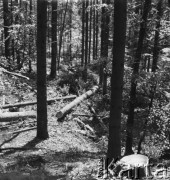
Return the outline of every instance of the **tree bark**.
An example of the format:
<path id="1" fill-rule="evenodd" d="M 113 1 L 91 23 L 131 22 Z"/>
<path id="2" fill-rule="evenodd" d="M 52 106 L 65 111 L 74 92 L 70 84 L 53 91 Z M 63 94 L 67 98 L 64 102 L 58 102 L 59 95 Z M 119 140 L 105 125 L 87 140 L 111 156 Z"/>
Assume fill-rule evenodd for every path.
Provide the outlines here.
<path id="1" fill-rule="evenodd" d="M 33 54 L 32 50 L 32 46 L 33 42 L 32 43 L 33 36 L 32 38 L 33 34 L 33 30 L 31 29 L 30 28 L 29 35 L 29 71 L 27 72 L 31 73 L 32 69 L 32 57 L 33 59 L 32 52 Z M 30 0 L 30 6 L 29 21 L 30 25 L 32 25 L 32 0 Z"/>
<path id="2" fill-rule="evenodd" d="M 153 59 L 152 68 L 152 72 L 156 72 L 158 58 L 159 56 L 159 50 L 158 46 L 159 42 L 159 36 L 161 24 L 160 23 L 163 11 L 162 8 L 162 0 L 159 0 L 157 6 L 157 20 L 155 34 L 154 44 L 153 53 Z"/>
<path id="3" fill-rule="evenodd" d="M 133 137 L 134 116 L 135 105 L 136 101 L 136 93 L 137 83 L 137 79 L 139 75 L 139 66 L 141 58 L 143 46 L 144 39 L 146 34 L 146 27 L 148 14 L 151 7 L 151 0 L 145 0 L 144 4 L 144 8 L 143 12 L 142 19 L 140 26 L 139 38 L 137 47 L 134 61 L 133 66 L 133 70 L 131 82 L 130 100 L 129 103 L 129 112 L 127 122 L 126 139 L 126 147 L 125 154 L 131 154 L 133 153 L 132 149 Z"/>
<path id="4" fill-rule="evenodd" d="M 73 8 L 73 4 L 72 0 L 70 0 L 70 21 L 69 19 L 70 23 L 69 21 L 70 25 L 70 28 L 69 26 L 70 30 L 70 34 L 69 32 L 70 36 L 69 34 L 70 40 L 69 38 L 70 43 L 69 48 L 70 62 L 72 65 L 72 14 Z"/>
<path id="5" fill-rule="evenodd" d="M 47 115 L 47 102 L 46 83 L 46 42 L 47 22 L 47 1 L 45 0 L 37 0 L 37 138 L 42 139 L 46 139 L 50 136 L 48 135 L 48 131 L 47 122 L 48 124 Z"/>
<path id="6" fill-rule="evenodd" d="M 96 44 L 95 45 L 96 39 L 95 40 L 96 36 L 96 34 L 95 36 L 96 32 L 96 9 L 95 4 L 96 6 L 96 0 L 93 0 L 93 4 L 94 8 L 93 13 L 93 59 L 96 59 L 95 54 L 95 48 L 96 50 L 95 46 Z"/>
<path id="7" fill-rule="evenodd" d="M 126 21 L 127 5 L 127 1 L 125 0 L 115 0 L 114 3 L 114 21 L 113 19 L 114 25 L 113 23 L 114 31 L 113 52 L 112 66 L 111 87 L 111 98 L 110 111 L 109 132 L 108 152 L 107 153 L 108 162 L 110 163 L 114 157 L 115 158 L 116 158 L 121 155 L 121 139 L 120 135 L 121 125 L 121 116 L 122 102 L 123 82 L 124 65 L 125 51 L 126 28 Z"/>
<path id="8" fill-rule="evenodd" d="M 58 69 L 59 69 L 61 52 L 62 42 L 64 30 L 65 26 L 66 16 L 68 5 L 68 0 L 67 0 L 66 5 L 66 6 L 63 19 L 62 28 L 60 34 L 59 46 L 59 50 L 58 63 Z"/>
<path id="9" fill-rule="evenodd" d="M 89 34 L 89 50 L 88 59 L 88 63 L 90 63 L 91 59 L 91 38 L 92 32 L 91 34 L 92 28 L 92 0 L 90 0 L 90 21 Z"/>
<path id="10" fill-rule="evenodd" d="M 52 22 L 51 20 L 52 26 L 52 52 L 51 67 L 51 71 L 50 76 L 51 78 L 55 78 L 56 76 L 56 69 L 57 71 L 56 67 L 57 51 L 57 33 L 56 35 L 57 29 L 57 9 L 58 1 L 56 0 L 52 0 Z"/>
<path id="11" fill-rule="evenodd" d="M 59 111 L 57 112 L 56 116 L 57 118 L 61 118 L 70 110 L 75 106 L 82 102 L 84 100 L 88 98 L 92 95 L 97 91 L 99 87 L 98 86 L 94 86 L 93 88 L 77 98 L 75 100 L 68 104 L 63 108 Z"/>
<path id="12" fill-rule="evenodd" d="M 107 77 L 103 70 L 107 67 L 106 66 L 108 55 L 109 36 L 109 28 L 110 16 L 106 7 L 102 7 L 102 12 L 101 29 L 101 56 L 100 60 L 101 58 L 100 65 L 100 79 L 99 83 L 102 84 L 103 84 L 103 94 L 104 96 L 107 92 Z M 103 4 L 107 4 L 108 5 L 110 4 L 110 0 L 103 0 Z"/>
<path id="13" fill-rule="evenodd" d="M 21 107 L 31 105 L 37 104 L 37 101 L 27 101 L 29 102 L 24 102 L 12 104 L 9 104 L 1 106 L 2 109 L 7 109 L 13 107 Z M 53 103 L 58 100 L 58 101 L 61 100 L 65 100 L 72 99 L 76 98 L 76 95 L 72 95 L 70 96 L 60 97 L 49 99 L 47 100 L 47 104 L 49 104 Z"/>
<path id="14" fill-rule="evenodd" d="M 0 122 L 7 122 L 15 120 L 21 118 L 29 117 L 34 118 L 36 118 L 37 114 L 35 111 L 27 111 L 25 112 L 11 112 L 1 113 L 0 116 Z"/>
<path id="15" fill-rule="evenodd" d="M 50 32 L 51 28 L 50 30 L 50 20 L 51 16 L 50 18 L 51 10 L 50 3 L 51 2 L 47 1 L 47 49 L 48 55 L 47 53 L 48 58 L 51 58 L 51 45 Z"/>
<path id="16" fill-rule="evenodd" d="M 95 40 L 96 38 L 95 47 L 96 47 L 95 52 L 95 56 L 97 60 L 98 57 L 98 41 L 99 27 L 98 23 L 100 22 L 98 22 L 99 16 L 98 9 L 96 12 L 96 36 Z M 96 0 L 96 4 L 98 5 L 98 0 Z"/>
<path id="17" fill-rule="evenodd" d="M 89 5 L 89 0 L 86 0 L 86 9 L 85 18 L 86 16 L 85 21 L 85 26 L 86 24 L 85 33 L 85 60 L 84 67 L 83 78 L 86 83 L 87 81 L 87 71 L 88 57 L 88 48 L 89 50 L 88 45 L 88 28 L 89 30 L 88 25 L 89 21 L 88 16 L 88 9 L 87 9 Z"/>
<path id="18" fill-rule="evenodd" d="M 5 56 L 9 61 L 10 53 L 10 36 L 9 29 L 11 24 L 10 19 L 10 13 L 9 9 L 8 0 L 3 0 L 3 6 L 4 16 L 3 14 L 4 22 L 4 28 L 5 44 Z"/>
<path id="19" fill-rule="evenodd" d="M 12 49 L 12 53 L 11 51 L 13 62 L 15 59 L 15 47 L 14 38 L 12 38 L 12 43 L 11 41 L 12 47 L 11 46 Z M 11 13 L 11 25 L 15 24 L 14 23 L 13 12 L 13 1 L 11 0 L 11 11 L 10 9 Z M 13 26 L 11 29 L 13 30 Z"/>
<path id="20" fill-rule="evenodd" d="M 81 66 L 85 65 L 84 64 L 84 50 L 85 40 L 84 42 L 85 38 L 84 25 L 85 21 L 84 23 L 85 15 L 85 2 L 86 1 L 82 0 L 82 51 L 81 62 Z"/>

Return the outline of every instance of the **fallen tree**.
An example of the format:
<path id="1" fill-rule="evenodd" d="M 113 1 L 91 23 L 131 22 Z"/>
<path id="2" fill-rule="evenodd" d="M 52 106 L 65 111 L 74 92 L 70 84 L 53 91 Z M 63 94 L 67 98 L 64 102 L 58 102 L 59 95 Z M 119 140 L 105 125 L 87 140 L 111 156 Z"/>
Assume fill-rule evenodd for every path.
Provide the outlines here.
<path id="1" fill-rule="evenodd" d="M 12 104 L 7 104 L 0 107 L 3 109 L 5 109 L 15 107 L 21 107 L 31 105 L 37 104 L 37 101 L 26 101 L 28 102 L 24 102 Z M 52 99 L 48 99 L 47 102 L 49 104 L 55 102 L 57 100 L 58 100 L 73 99 L 77 97 L 76 95 L 70 95 L 72 96 L 58 97 Z"/>
<path id="2" fill-rule="evenodd" d="M 59 111 L 57 112 L 56 117 L 58 118 L 62 118 L 64 115 L 65 114 L 75 106 L 77 105 L 84 100 L 88 98 L 96 92 L 99 88 L 98 86 L 94 86 L 93 88 L 82 95 L 76 98 L 75 100 L 68 104 Z"/>
<path id="3" fill-rule="evenodd" d="M 0 122 L 7 122 L 15 120 L 19 118 L 29 117 L 36 118 L 37 114 L 37 112 L 35 111 L 27 111 L 25 112 L 13 112 L 1 113 L 0 116 Z"/>

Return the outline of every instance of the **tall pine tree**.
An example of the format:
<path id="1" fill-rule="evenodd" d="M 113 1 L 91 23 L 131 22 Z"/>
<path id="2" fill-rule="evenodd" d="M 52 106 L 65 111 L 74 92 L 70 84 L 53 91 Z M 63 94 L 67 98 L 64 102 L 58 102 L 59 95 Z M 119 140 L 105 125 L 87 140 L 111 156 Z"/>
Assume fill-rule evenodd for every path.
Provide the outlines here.
<path id="1" fill-rule="evenodd" d="M 107 155 L 109 163 L 113 159 L 111 158 L 116 158 L 121 155 L 121 140 L 120 136 L 121 122 L 121 115 L 122 101 L 123 81 L 124 66 L 125 50 L 126 29 L 126 21 L 127 1 L 125 0 L 114 0 L 114 21 L 113 19 L 114 25 L 113 23 L 114 30 L 113 37 L 114 35 L 113 46 L 113 52 L 112 67 L 111 88 L 111 101 L 110 112 L 109 131 L 109 135 L 108 150 Z"/>
<path id="2" fill-rule="evenodd" d="M 46 41 L 47 21 L 47 0 L 37 0 L 37 138 L 42 139 L 47 139 L 48 137 L 47 117 L 47 102 L 46 83 Z"/>

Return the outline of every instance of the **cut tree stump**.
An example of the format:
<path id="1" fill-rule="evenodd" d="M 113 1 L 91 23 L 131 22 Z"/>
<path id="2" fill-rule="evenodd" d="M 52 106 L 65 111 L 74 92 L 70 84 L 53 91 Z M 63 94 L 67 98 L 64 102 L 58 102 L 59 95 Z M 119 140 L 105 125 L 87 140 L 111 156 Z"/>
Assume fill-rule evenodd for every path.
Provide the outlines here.
<path id="1" fill-rule="evenodd" d="M 93 88 L 82 95 L 76 98 L 75 100 L 68 104 L 59 111 L 57 112 L 56 117 L 58 118 L 62 118 L 64 115 L 65 114 L 75 106 L 77 105 L 84 100 L 88 98 L 96 92 L 99 88 L 98 86 L 94 86 Z"/>
<path id="2" fill-rule="evenodd" d="M 37 112 L 35 111 L 27 111 L 25 112 L 13 112 L 1 113 L 0 116 L 0 122 L 7 122 L 15 120 L 19 118 L 29 117 L 36 118 L 37 114 Z"/>
<path id="3" fill-rule="evenodd" d="M 21 107 L 31 105 L 37 104 L 37 101 L 26 101 L 28 102 L 24 102 L 12 104 L 7 104 L 0 107 L 0 108 L 5 109 L 13 107 Z M 72 96 L 58 97 L 50 99 L 47 100 L 48 105 L 49 104 L 55 102 L 57 100 L 58 100 L 73 99 L 77 97 L 76 95 L 70 95 Z"/>

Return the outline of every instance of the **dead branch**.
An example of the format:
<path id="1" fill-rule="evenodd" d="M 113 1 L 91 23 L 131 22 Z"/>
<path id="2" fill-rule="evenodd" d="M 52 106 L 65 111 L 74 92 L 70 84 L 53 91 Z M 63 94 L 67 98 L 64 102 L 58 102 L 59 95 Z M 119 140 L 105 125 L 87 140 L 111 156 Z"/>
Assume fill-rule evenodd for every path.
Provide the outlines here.
<path id="1" fill-rule="evenodd" d="M 93 115 L 80 114 L 73 113 L 72 115 L 75 116 L 80 116 L 89 117 L 93 117 Z"/>
<path id="2" fill-rule="evenodd" d="M 12 132 L 5 133 L 8 134 L 15 134 L 28 131 L 36 129 L 38 127 L 33 127 L 31 128 L 27 128 L 20 130 Z"/>
<path id="3" fill-rule="evenodd" d="M 30 148 L 18 147 L 9 147 L 5 148 L 0 148 L 0 152 L 8 150 L 19 150 L 23 151 L 26 150 L 30 150 Z"/>
<path id="4" fill-rule="evenodd" d="M 2 71 L 5 73 L 10 74 L 14 76 L 21 77 L 19 78 L 24 78 L 28 80 L 30 79 L 30 78 L 17 73 L 10 72 L 4 69 Z"/>
<path id="5" fill-rule="evenodd" d="M 95 134 L 94 130 L 88 125 L 85 124 L 80 120 L 77 118 L 72 119 L 76 121 L 85 127 L 84 128 L 86 131 L 87 129 L 93 133 L 93 136 Z"/>
<path id="6" fill-rule="evenodd" d="M 84 100 L 88 98 L 96 92 L 99 88 L 98 86 L 94 86 L 93 88 L 77 98 L 75 100 L 68 104 L 59 111 L 57 112 L 56 117 L 58 118 L 62 118 L 64 115 L 65 114 L 75 106 L 77 105 Z"/>
<path id="7" fill-rule="evenodd" d="M 94 109 L 91 105 L 92 104 L 88 104 L 88 107 L 90 111 L 93 115 L 93 116 L 100 124 L 103 129 L 108 132 L 108 128 L 107 127 L 100 118 L 99 116 L 98 118 L 96 111 Z"/>
<path id="8" fill-rule="evenodd" d="M 24 102 L 12 104 L 9 104 L 1 106 L 2 109 L 5 109 L 13 107 L 19 107 L 31 105 L 37 104 L 37 101 L 27 101 L 29 102 Z M 58 100 L 73 99 L 77 97 L 76 95 L 70 95 L 72 96 L 58 97 L 50 99 L 47 100 L 47 103 L 50 104 Z"/>
<path id="9" fill-rule="evenodd" d="M 89 137 L 92 138 L 96 138 L 96 136 L 94 135 L 89 134 L 89 132 L 87 135 L 87 131 L 83 130 L 73 130 L 76 132 Z M 73 131 L 72 130 L 72 132 L 73 132 Z"/>

